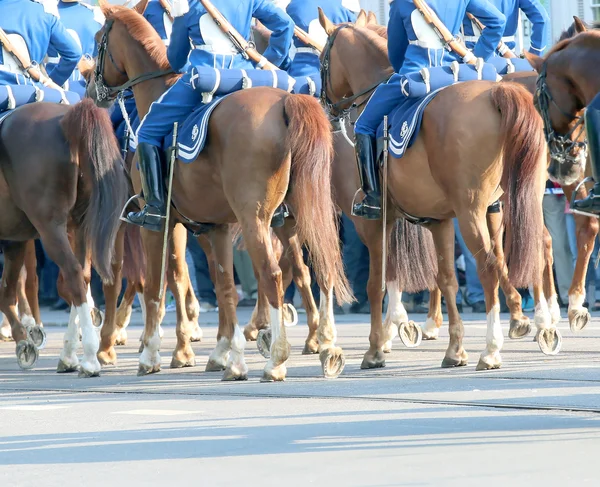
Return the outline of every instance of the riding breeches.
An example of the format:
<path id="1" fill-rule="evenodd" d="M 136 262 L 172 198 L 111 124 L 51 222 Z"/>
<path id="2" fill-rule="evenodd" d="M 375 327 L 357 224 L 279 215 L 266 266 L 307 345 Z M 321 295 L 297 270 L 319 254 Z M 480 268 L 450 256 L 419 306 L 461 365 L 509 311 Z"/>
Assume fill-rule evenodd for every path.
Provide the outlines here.
<path id="1" fill-rule="evenodd" d="M 382 122 L 385 115 L 389 115 L 394 108 L 396 108 L 405 97 L 401 90 L 400 81 L 401 75 L 395 74 L 386 83 L 379 85 L 370 98 L 364 109 L 356 121 L 354 129 L 356 134 L 363 134 L 375 137 L 379 126 Z"/>

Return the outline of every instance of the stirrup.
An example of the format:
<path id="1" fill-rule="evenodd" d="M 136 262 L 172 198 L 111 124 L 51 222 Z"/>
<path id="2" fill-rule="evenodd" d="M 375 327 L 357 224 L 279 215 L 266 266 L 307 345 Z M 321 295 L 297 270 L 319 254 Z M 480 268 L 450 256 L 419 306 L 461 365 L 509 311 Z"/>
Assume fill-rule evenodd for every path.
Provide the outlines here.
<path id="1" fill-rule="evenodd" d="M 120 220 L 126 223 L 130 223 L 128 219 L 126 217 L 128 212 L 127 209 L 130 203 L 134 201 L 135 200 L 143 198 L 143 196 L 141 193 L 133 196 L 128 199 L 123 208 L 120 215 L 119 220 Z"/>
<path id="2" fill-rule="evenodd" d="M 351 215 L 354 216 L 358 216 L 354 214 L 354 208 L 357 203 L 356 200 L 359 193 L 363 192 L 361 187 L 360 189 L 359 187 L 355 193 L 352 200 L 351 207 Z M 366 198 L 366 195 L 365 196 Z"/>
<path id="3" fill-rule="evenodd" d="M 576 186 L 575 190 L 572 195 L 569 208 L 570 213 L 579 215 L 591 218 L 596 218 L 600 219 L 600 214 L 596 214 L 574 209 L 574 204 L 576 200 L 576 197 L 580 190 L 581 186 L 589 182 L 595 182 L 594 177 L 586 177 Z"/>

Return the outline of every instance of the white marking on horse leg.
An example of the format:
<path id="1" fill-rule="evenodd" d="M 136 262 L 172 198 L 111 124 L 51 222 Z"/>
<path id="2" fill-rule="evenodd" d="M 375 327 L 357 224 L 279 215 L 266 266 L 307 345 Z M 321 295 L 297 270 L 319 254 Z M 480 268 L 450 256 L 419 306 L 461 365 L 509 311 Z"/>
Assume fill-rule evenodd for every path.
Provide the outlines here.
<path id="1" fill-rule="evenodd" d="M 547 302 L 549 309 L 549 313 L 550 311 L 552 325 L 556 326 L 560 322 L 561 318 L 561 314 L 560 307 L 558 301 L 558 296 L 555 294 L 549 298 Z"/>
<path id="2" fill-rule="evenodd" d="M 319 352 L 326 348 L 334 347 L 337 339 L 337 331 L 335 325 L 333 306 L 333 290 L 331 288 L 326 291 L 322 291 L 319 307 L 319 326 L 317 330 L 317 335 L 319 343 Z"/>
<path id="3" fill-rule="evenodd" d="M 248 368 L 245 362 L 244 355 L 244 350 L 246 341 L 243 333 L 237 323 L 234 327 L 234 333 L 233 338 L 231 341 L 231 349 L 226 367 L 226 375 L 232 376 L 236 378 L 247 378 Z"/>
<path id="4" fill-rule="evenodd" d="M 94 326 L 91 319 L 91 313 L 89 304 L 85 302 L 80 306 L 75 306 L 82 332 L 83 358 L 80 365 L 82 373 L 89 375 L 95 375 L 99 374 L 101 367 L 96 355 L 99 347 L 99 342 L 98 331 Z"/>
<path id="5" fill-rule="evenodd" d="M 12 338 L 12 330 L 9 322 L 7 316 L 3 314 L 3 319 L 2 323 L 0 327 L 0 340 L 11 340 Z"/>
<path id="6" fill-rule="evenodd" d="M 433 340 L 437 339 L 439 336 L 439 329 L 435 321 L 432 317 L 427 317 L 425 324 L 421 325 L 424 339 Z"/>
<path id="7" fill-rule="evenodd" d="M 538 331 L 553 328 L 556 326 L 552 325 L 552 320 L 548 304 L 542 292 L 540 295 L 540 300 L 536 306 L 535 309 L 534 319 L 535 325 Z"/>
<path id="8" fill-rule="evenodd" d="M 214 348 L 209 357 L 209 364 L 216 366 L 214 367 L 220 366 L 221 369 L 225 368 L 229 357 L 232 346 L 231 340 L 225 337 L 221 337 L 217 343 L 216 347 Z"/>
<path id="9" fill-rule="evenodd" d="M 275 308 L 270 305 L 270 324 L 272 333 L 271 348 L 271 355 L 264 369 L 265 375 L 272 379 L 279 380 L 284 380 L 286 373 L 286 367 L 285 363 L 289 356 L 290 350 L 290 346 L 287 341 L 286 330 L 283 323 L 283 315 L 282 308 Z"/>
<path id="10" fill-rule="evenodd" d="M 65 333 L 63 343 L 63 348 L 60 354 L 60 361 L 70 368 L 75 368 L 80 364 L 77 355 L 77 349 L 79 345 L 79 336 L 78 315 L 75 307 L 71 305 L 71 307 L 67 331 Z"/>
<path id="11" fill-rule="evenodd" d="M 384 351 L 391 351 L 393 339 L 398 335 L 398 326 L 402 323 L 408 322 L 408 316 L 401 299 L 402 293 L 399 289 L 397 281 L 386 282 L 386 284 L 388 295 L 388 306 L 385 319 L 383 325 L 386 342 L 384 345 Z"/>
<path id="12" fill-rule="evenodd" d="M 161 340 L 159 333 L 160 324 L 157 324 L 151 337 L 145 337 L 147 341 L 140 356 L 139 363 L 147 368 L 156 369 L 160 367 L 161 361 L 159 352 L 160 348 Z M 160 301 L 150 301 L 147 305 L 147 307 L 152 309 L 156 317 L 158 317 L 160 305 Z"/>
<path id="13" fill-rule="evenodd" d="M 90 308 L 91 309 L 95 308 L 95 304 L 91 291 L 91 287 L 88 283 L 86 295 L 86 299 L 87 303 Z"/>
<path id="14" fill-rule="evenodd" d="M 481 356 L 481 361 L 485 362 L 486 364 L 499 367 L 501 364 L 500 352 L 503 345 L 504 339 L 501 321 L 500 320 L 500 308 L 499 304 L 496 304 L 487 315 L 486 349 Z"/>

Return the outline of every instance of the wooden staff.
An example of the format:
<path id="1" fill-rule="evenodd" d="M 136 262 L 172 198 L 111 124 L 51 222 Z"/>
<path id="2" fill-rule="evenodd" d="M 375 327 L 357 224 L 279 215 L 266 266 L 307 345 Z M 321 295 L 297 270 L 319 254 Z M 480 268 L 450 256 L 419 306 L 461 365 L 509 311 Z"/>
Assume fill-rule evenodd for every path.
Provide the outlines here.
<path id="1" fill-rule="evenodd" d="M 497 47 L 497 51 L 505 58 L 515 58 L 517 57 L 511 49 L 501 40 Z M 481 33 L 486 27 L 476 17 L 469 13 L 467 13 L 467 16 L 477 28 Z"/>
<path id="2" fill-rule="evenodd" d="M 308 46 L 313 48 L 321 53 L 324 48 L 324 46 L 315 41 L 308 33 L 296 25 L 294 28 L 294 35 L 302 42 Z"/>
<path id="3" fill-rule="evenodd" d="M 168 0 L 159 0 L 159 2 L 163 9 L 167 15 L 171 22 L 175 21 L 174 20 L 171 10 L 171 6 Z"/>
<path id="4" fill-rule="evenodd" d="M 256 62 L 258 68 L 268 70 L 279 70 L 276 66 L 271 63 L 255 49 L 252 45 L 247 42 L 245 38 L 238 33 L 235 29 L 227 20 L 209 0 L 200 0 L 205 9 L 223 33 L 225 33 L 236 48 L 246 59 L 251 59 Z"/>
<path id="5" fill-rule="evenodd" d="M 421 14 L 425 20 L 432 28 L 448 49 L 452 50 L 462 58 L 465 63 L 470 64 L 476 64 L 476 58 L 459 39 L 455 38 L 445 25 L 441 21 L 437 15 L 424 0 L 413 0 L 414 5 Z"/>
<path id="6" fill-rule="evenodd" d="M 45 86 L 63 92 L 64 90 L 50 79 L 49 77 L 45 76 L 37 66 L 31 63 L 29 59 L 17 50 L 13 45 L 4 30 L 0 27 L 0 43 L 9 54 L 14 58 L 21 69 L 30 76 L 33 80 L 41 83 Z"/>

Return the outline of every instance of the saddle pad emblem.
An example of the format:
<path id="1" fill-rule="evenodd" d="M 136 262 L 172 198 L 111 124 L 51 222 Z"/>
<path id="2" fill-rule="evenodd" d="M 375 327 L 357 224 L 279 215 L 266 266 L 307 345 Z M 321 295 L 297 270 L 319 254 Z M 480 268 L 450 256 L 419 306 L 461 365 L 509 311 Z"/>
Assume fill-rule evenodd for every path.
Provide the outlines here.
<path id="1" fill-rule="evenodd" d="M 196 124 L 193 126 L 192 133 L 192 139 L 194 142 L 197 138 L 199 134 L 199 129 L 198 124 Z"/>
<path id="2" fill-rule="evenodd" d="M 400 136 L 403 140 L 405 138 L 408 132 L 408 128 L 409 129 L 407 121 L 404 121 L 401 128 Z"/>

